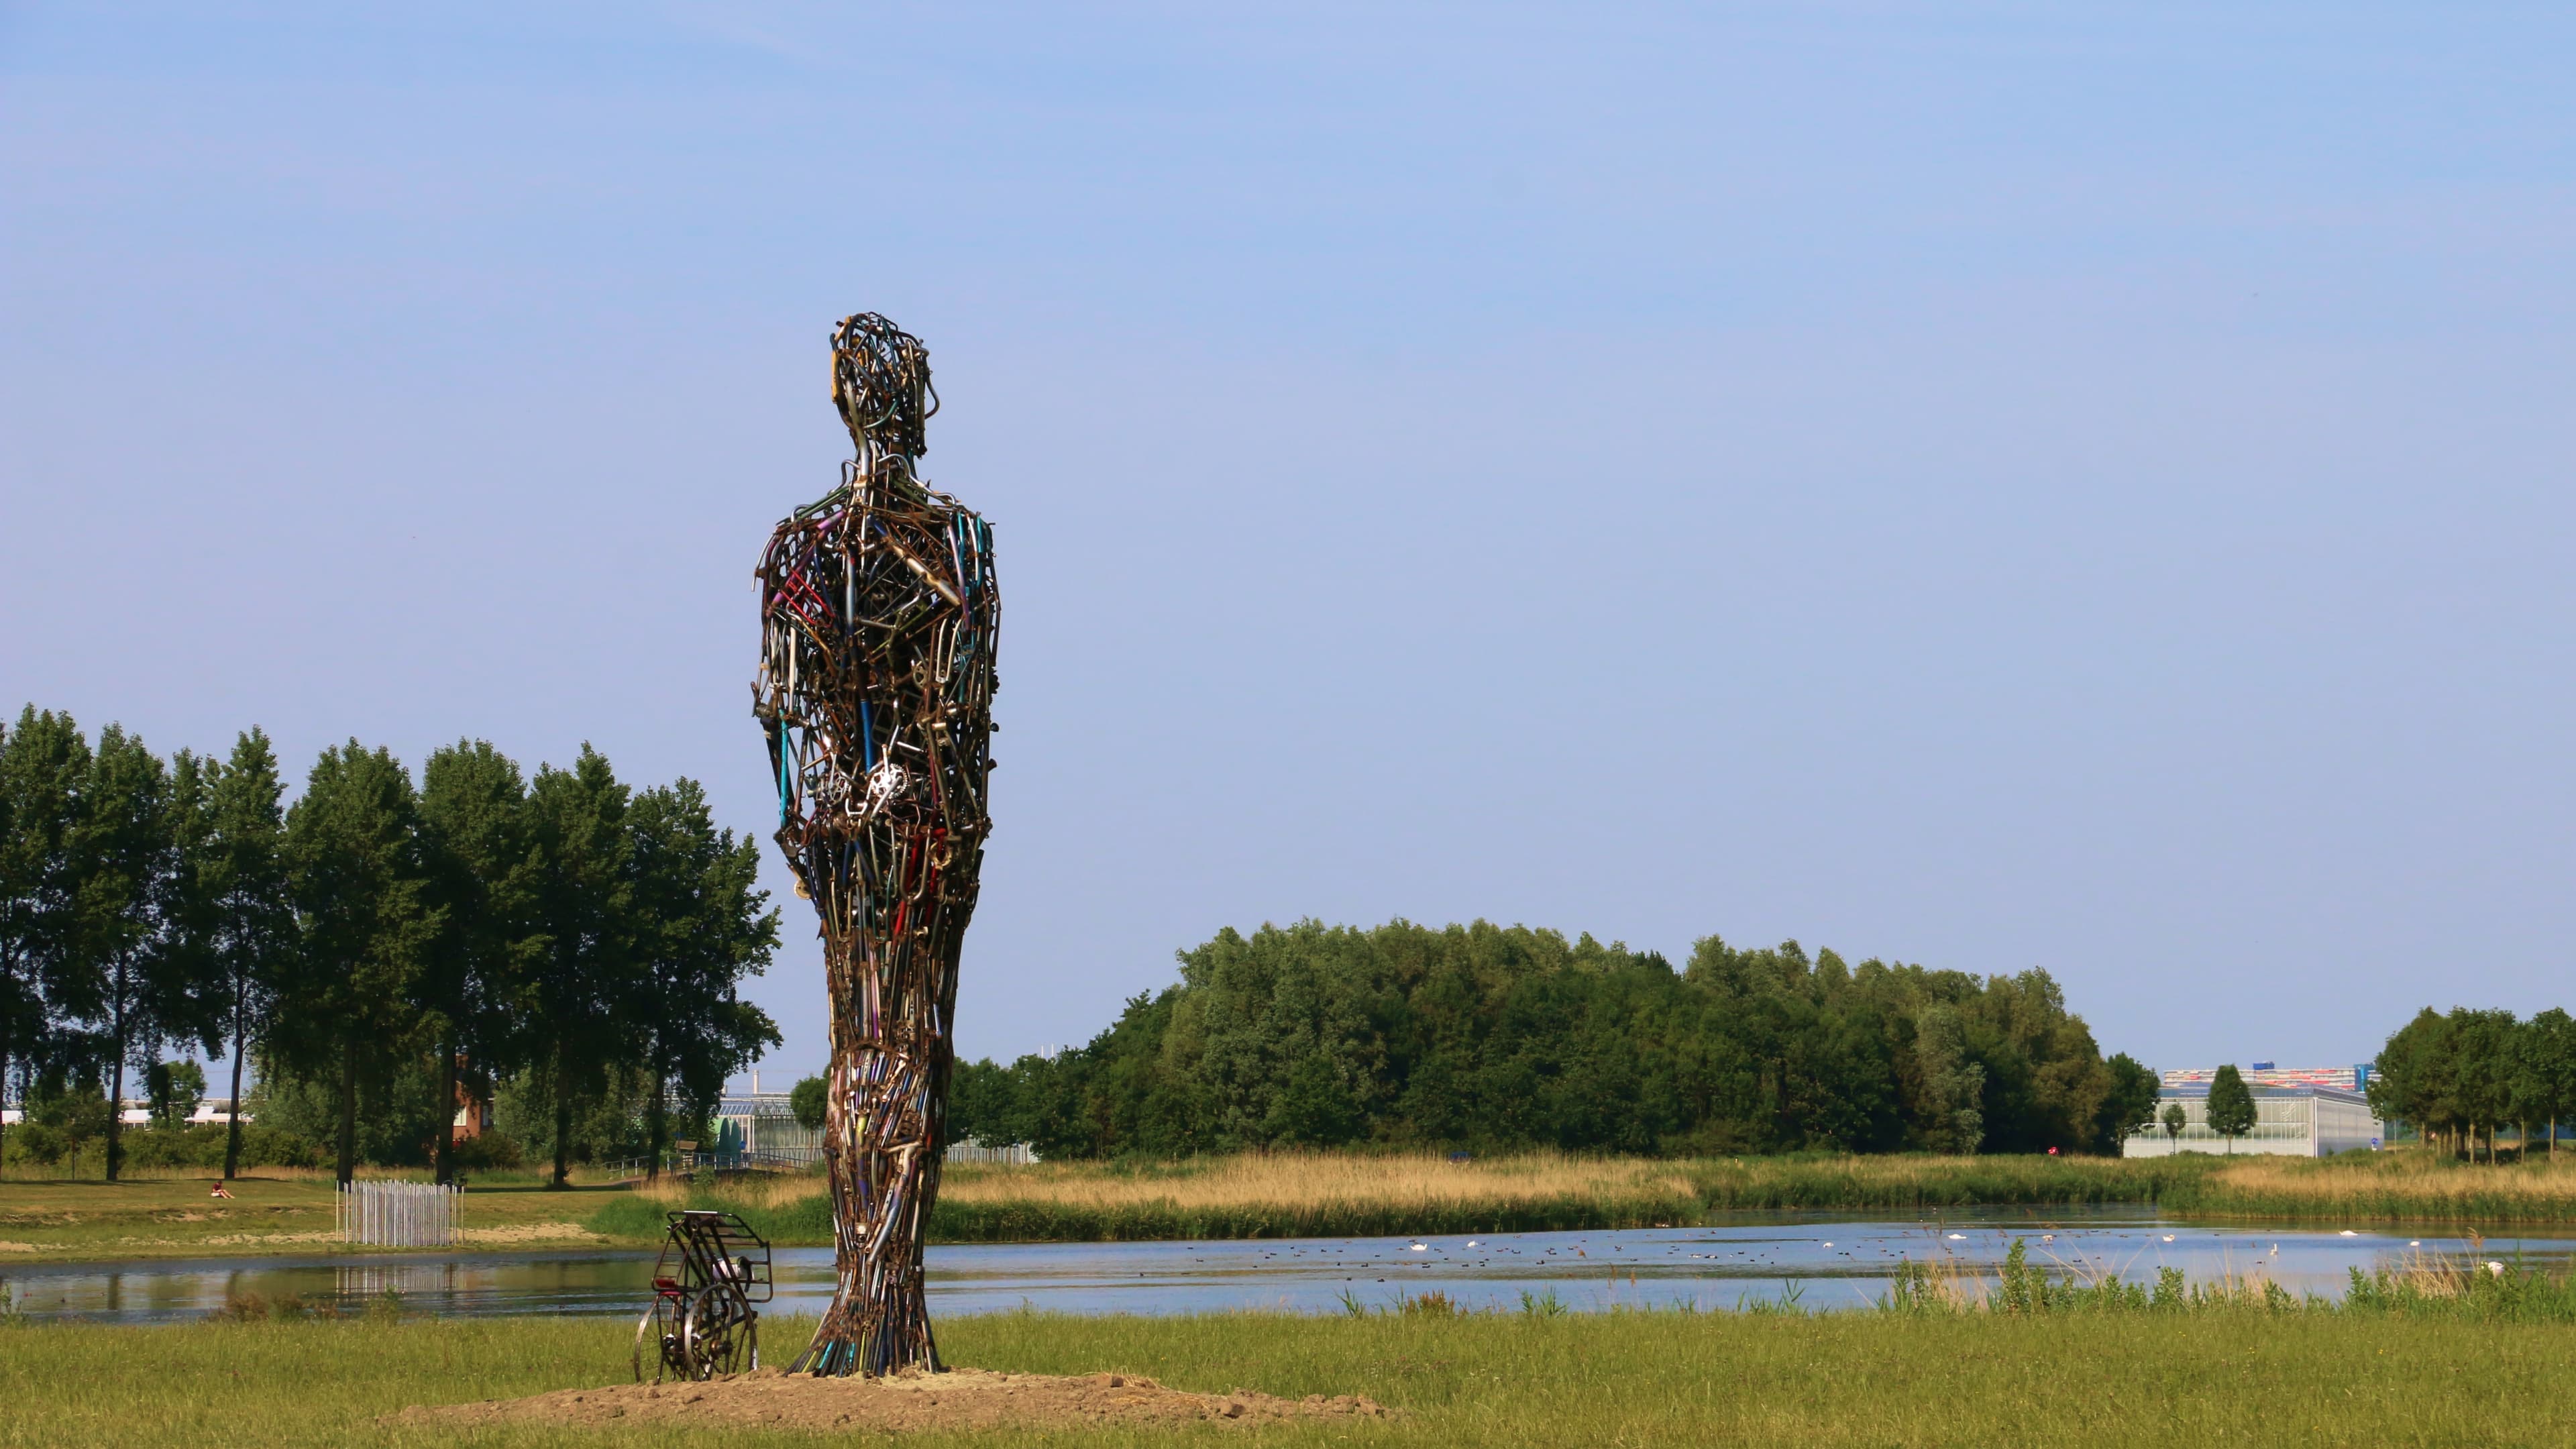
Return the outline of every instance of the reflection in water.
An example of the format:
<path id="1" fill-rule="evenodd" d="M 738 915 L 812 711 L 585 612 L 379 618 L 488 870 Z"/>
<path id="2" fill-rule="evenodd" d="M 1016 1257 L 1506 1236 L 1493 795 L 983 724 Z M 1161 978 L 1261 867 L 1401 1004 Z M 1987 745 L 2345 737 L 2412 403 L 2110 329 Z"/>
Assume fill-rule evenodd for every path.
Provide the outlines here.
<path id="1" fill-rule="evenodd" d="M 2114 1210 L 2046 1218 L 2015 1210 L 1910 1221 L 1734 1216 L 1706 1227 L 1464 1237 L 934 1246 L 928 1260 L 933 1311 L 957 1314 L 1031 1307 L 1073 1313 L 1179 1313 L 1249 1308 L 1315 1312 L 1393 1305 L 1400 1297 L 1438 1290 L 1467 1308 L 1518 1308 L 1524 1295 L 1549 1295 L 1573 1311 L 1639 1306 L 1725 1309 L 1794 1292 L 1807 1308 L 1852 1308 L 1876 1302 L 1898 1261 L 1941 1261 L 1990 1276 L 2017 1237 L 2036 1263 L 2085 1275 L 2150 1281 L 2166 1265 L 2198 1281 L 2252 1270 L 2296 1293 L 2340 1294 L 2353 1266 L 2367 1271 L 2409 1253 L 2407 1234 L 2172 1223 Z M 410 1311 L 454 1316 L 527 1313 L 639 1314 L 647 1303 L 652 1253 L 571 1251 L 25 1266 L 8 1274 L 23 1311 L 35 1318 L 162 1322 L 196 1319 L 234 1299 L 300 1297 L 355 1308 L 390 1292 Z M 833 1288 L 829 1249 L 781 1249 L 776 1256 L 776 1313 L 819 1312 Z M 2568 1239 L 2486 1239 L 2481 1256 L 2553 1265 L 2569 1258 Z M 2465 1252 L 2460 1240 L 2423 1238 L 2424 1252 Z"/>

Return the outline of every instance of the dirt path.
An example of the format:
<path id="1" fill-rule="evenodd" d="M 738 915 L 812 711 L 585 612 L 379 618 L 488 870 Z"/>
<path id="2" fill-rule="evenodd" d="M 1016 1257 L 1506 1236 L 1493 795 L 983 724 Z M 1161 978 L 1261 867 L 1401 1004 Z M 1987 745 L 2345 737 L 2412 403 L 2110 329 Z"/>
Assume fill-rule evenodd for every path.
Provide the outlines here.
<path id="1" fill-rule="evenodd" d="M 879 1380 L 793 1376 L 773 1368 L 702 1383 L 627 1385 L 561 1391 L 515 1400 L 407 1408 L 381 1422 L 468 1427 L 507 1421 L 600 1426 L 664 1423 L 890 1431 L 1008 1426 L 1037 1428 L 1115 1424 L 1257 1423 L 1309 1418 L 1385 1418 L 1391 1411 L 1363 1396 L 1309 1397 L 1299 1402 L 1258 1393 L 1198 1394 L 1164 1388 L 1151 1379 L 1107 1373 L 1070 1377 L 960 1369 L 934 1375 L 914 1374 Z"/>

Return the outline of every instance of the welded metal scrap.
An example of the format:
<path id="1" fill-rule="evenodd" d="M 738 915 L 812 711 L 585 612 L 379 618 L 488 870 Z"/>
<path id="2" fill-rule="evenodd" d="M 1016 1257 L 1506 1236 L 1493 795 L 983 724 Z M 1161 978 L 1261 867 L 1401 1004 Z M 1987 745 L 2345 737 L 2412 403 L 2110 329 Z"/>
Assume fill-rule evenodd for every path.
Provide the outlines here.
<path id="1" fill-rule="evenodd" d="M 763 722 L 781 805 L 777 839 L 820 921 L 829 988 L 831 1046 L 824 1150 L 835 1216 L 838 1287 L 813 1341 L 794 1367 L 822 1374 L 877 1373 L 938 1363 L 922 1290 L 922 1236 L 938 1186 L 960 944 L 975 905 L 985 838 L 999 601 L 992 568 L 992 530 L 980 516 L 918 479 L 926 422 L 938 406 L 923 345 L 876 313 L 845 318 L 833 333 L 832 396 L 857 448 L 836 489 L 780 522 L 758 569 L 765 629 L 753 713 Z"/>

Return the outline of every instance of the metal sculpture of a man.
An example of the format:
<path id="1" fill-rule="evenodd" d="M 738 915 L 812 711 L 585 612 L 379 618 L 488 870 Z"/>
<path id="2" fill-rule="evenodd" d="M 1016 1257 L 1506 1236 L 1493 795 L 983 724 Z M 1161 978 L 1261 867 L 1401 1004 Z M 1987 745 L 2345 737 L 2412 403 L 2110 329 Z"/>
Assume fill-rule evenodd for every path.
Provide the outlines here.
<path id="1" fill-rule="evenodd" d="M 824 1150 L 836 1227 L 837 1292 L 795 1369 L 833 1376 L 939 1367 L 921 1277 L 923 1237 L 939 1182 L 960 948 L 975 903 L 985 836 L 997 611 L 990 529 L 980 517 L 915 477 L 927 419 L 938 407 L 923 345 L 880 316 L 861 313 L 834 331 L 832 395 L 857 448 L 837 488 L 779 524 L 759 568 L 765 637 L 755 696 L 782 805 L 777 841 L 819 918 L 828 980 L 831 1045 Z"/>

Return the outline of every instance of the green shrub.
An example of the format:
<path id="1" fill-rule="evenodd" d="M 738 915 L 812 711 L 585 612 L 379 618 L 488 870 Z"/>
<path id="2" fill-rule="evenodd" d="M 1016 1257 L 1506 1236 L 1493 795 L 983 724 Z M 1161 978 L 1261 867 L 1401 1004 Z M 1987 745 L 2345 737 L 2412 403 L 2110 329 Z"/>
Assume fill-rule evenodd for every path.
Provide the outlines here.
<path id="1" fill-rule="evenodd" d="M 155 1125 L 130 1130 L 123 1135 L 125 1160 L 131 1167 L 220 1170 L 225 1159 L 228 1124 L 219 1121 L 173 1128 Z M 327 1155 L 319 1145 L 302 1136 L 254 1122 L 243 1122 L 242 1167 L 313 1167 L 321 1165 Z"/>
<path id="2" fill-rule="evenodd" d="M 525 1166 L 526 1159 L 520 1143 L 514 1138 L 497 1132 L 487 1132 L 458 1142 L 454 1149 L 454 1160 L 460 1169 L 470 1171 L 514 1170 Z"/>

